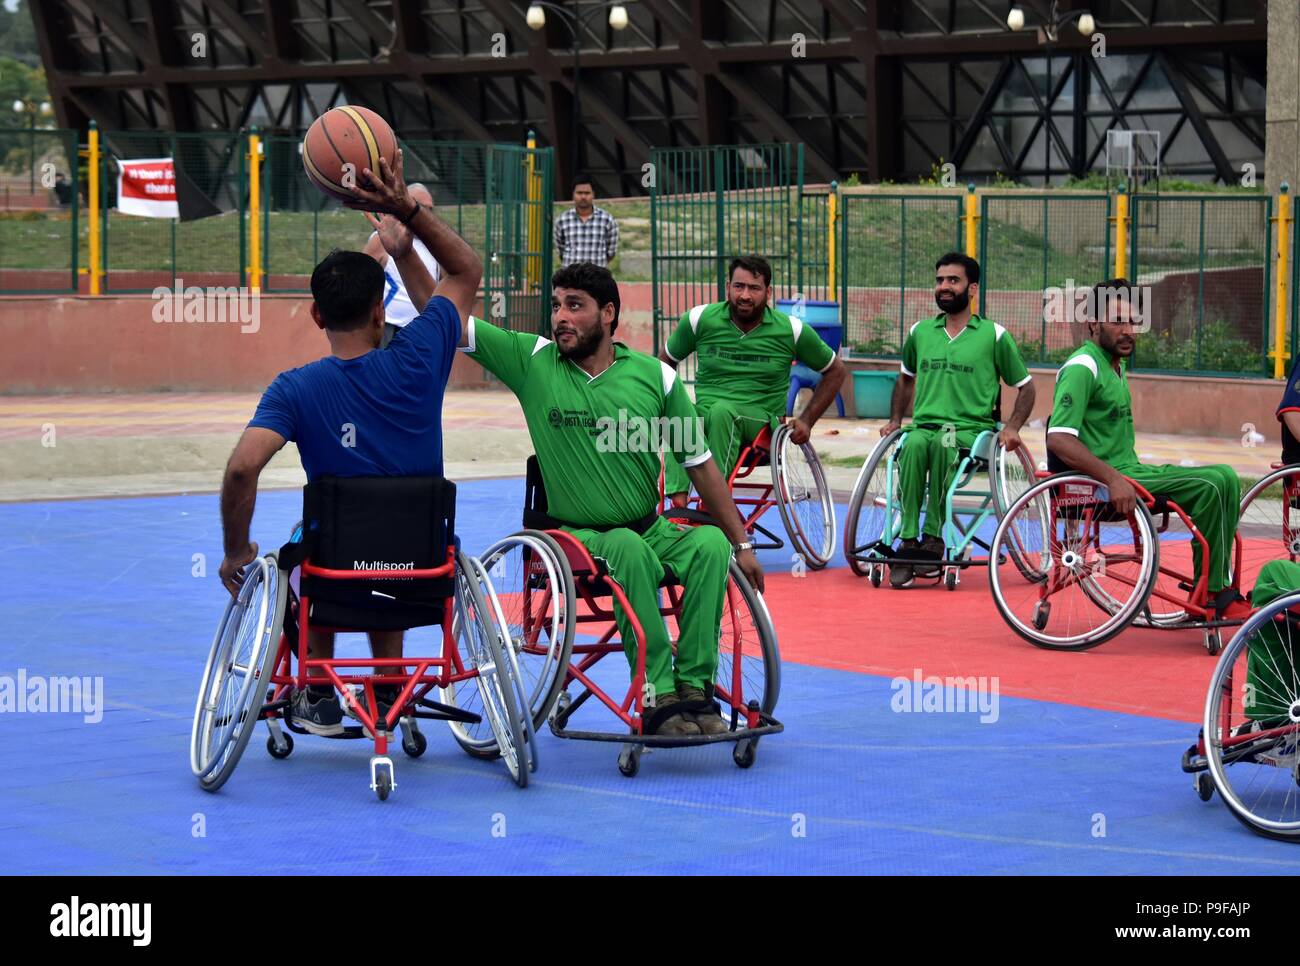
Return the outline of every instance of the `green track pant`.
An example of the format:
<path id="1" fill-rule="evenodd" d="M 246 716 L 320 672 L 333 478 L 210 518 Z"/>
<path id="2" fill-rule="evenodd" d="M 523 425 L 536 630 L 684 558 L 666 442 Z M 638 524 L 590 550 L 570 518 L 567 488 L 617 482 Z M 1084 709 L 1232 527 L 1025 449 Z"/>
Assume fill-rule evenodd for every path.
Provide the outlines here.
<path id="1" fill-rule="evenodd" d="M 703 421 L 710 450 L 724 480 L 728 477 L 736 463 L 742 448 L 753 440 L 765 426 L 777 424 L 778 419 L 759 406 L 720 400 L 707 408 L 697 406 L 697 411 Z M 665 492 L 669 494 L 690 491 L 690 480 L 680 462 L 670 455 L 666 459 L 666 475 Z"/>
<path id="2" fill-rule="evenodd" d="M 1282 723 L 1286 718 L 1293 702 L 1299 694 L 1295 631 L 1281 629 L 1273 622 L 1260 627 L 1249 642 L 1247 661 L 1247 685 L 1241 701 L 1246 715 L 1252 719 Z M 1300 565 L 1287 560 L 1273 560 L 1262 567 L 1251 595 L 1251 605 L 1258 609 L 1287 594 L 1300 590 Z"/>
<path id="3" fill-rule="evenodd" d="M 1235 470 L 1224 464 L 1196 467 L 1185 467 L 1169 465 L 1150 466 L 1116 467 L 1122 473 L 1137 481 L 1152 494 L 1162 496 L 1175 503 L 1189 515 L 1208 543 L 1209 555 L 1208 590 L 1213 594 L 1228 586 L 1235 535 L 1238 521 L 1240 496 L 1240 482 Z M 1194 575 L 1198 580 L 1203 566 L 1199 543 L 1192 541 Z"/>
<path id="4" fill-rule="evenodd" d="M 724 532 L 715 526 L 680 528 L 660 516 L 643 536 L 626 527 L 603 532 L 587 529 L 563 527 L 585 545 L 593 557 L 600 558 L 623 589 L 646 637 L 646 680 L 654 689 L 651 696 L 673 692 L 678 684 L 702 688 L 713 683 L 717 665 L 721 620 L 732 548 Z M 667 565 L 683 585 L 675 670 L 667 627 L 659 611 L 659 587 Z M 630 666 L 635 669 L 637 657 L 636 638 L 621 606 L 615 605 L 618 627 Z"/>
<path id="5" fill-rule="evenodd" d="M 947 490 L 953 479 L 960 448 L 970 448 L 979 434 L 978 430 L 932 429 L 915 426 L 908 430 L 902 446 L 896 457 L 902 513 L 900 539 L 917 539 L 920 534 L 920 515 L 923 501 L 926 506 L 924 536 L 941 537 L 945 515 L 944 508 Z"/>

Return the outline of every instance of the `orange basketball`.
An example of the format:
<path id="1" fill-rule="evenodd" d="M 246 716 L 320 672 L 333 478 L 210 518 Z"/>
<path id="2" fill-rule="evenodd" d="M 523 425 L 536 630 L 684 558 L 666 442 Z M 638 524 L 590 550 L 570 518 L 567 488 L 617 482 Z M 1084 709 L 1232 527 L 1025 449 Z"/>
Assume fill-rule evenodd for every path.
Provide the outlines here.
<path id="1" fill-rule="evenodd" d="M 360 106 L 340 106 L 329 110 L 315 120 L 303 140 L 302 155 L 305 172 L 310 182 L 327 195 L 344 201 L 354 199 L 353 187 L 366 184 L 362 172 L 367 168 L 379 175 L 381 157 L 393 164 L 397 147 L 395 136 L 389 124 L 376 112 Z"/>

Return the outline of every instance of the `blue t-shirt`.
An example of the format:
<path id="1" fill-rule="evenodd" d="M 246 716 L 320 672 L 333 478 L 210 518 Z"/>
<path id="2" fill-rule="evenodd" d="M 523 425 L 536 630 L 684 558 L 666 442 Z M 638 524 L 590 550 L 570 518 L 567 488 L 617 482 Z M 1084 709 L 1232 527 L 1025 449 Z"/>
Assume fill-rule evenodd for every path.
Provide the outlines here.
<path id="1" fill-rule="evenodd" d="M 1289 464 L 1300 461 L 1300 443 L 1291 433 L 1282 418 L 1284 412 L 1300 410 L 1300 356 L 1298 356 L 1292 366 L 1283 395 L 1276 412 L 1277 417 L 1281 425 L 1282 447 L 1282 461 Z"/>
<path id="2" fill-rule="evenodd" d="M 309 482 L 324 476 L 441 476 L 443 472 L 441 410 L 462 323 L 454 306 L 446 297 L 434 296 L 421 314 L 395 335 L 388 346 L 347 361 L 333 355 L 279 374 L 263 395 L 249 426 L 269 429 L 296 443 Z"/>

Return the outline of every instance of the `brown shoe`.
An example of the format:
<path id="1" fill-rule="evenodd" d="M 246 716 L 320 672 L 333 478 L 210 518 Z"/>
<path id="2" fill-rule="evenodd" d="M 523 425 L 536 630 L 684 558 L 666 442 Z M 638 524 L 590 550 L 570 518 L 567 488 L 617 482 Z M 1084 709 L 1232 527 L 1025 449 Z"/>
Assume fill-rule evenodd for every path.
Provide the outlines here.
<path id="1" fill-rule="evenodd" d="M 645 720 L 655 725 L 649 733 L 670 737 L 683 737 L 701 734 L 701 729 L 692 716 L 685 712 L 674 714 L 668 714 L 668 709 L 672 706 L 680 703 L 681 699 L 673 691 L 658 696 L 656 702 L 645 704 L 644 714 Z"/>
<path id="2" fill-rule="evenodd" d="M 728 730 L 728 726 L 722 718 L 714 705 L 705 710 L 688 712 L 689 717 L 698 727 L 701 733 L 705 735 L 715 735 L 724 733 Z M 708 700 L 703 689 L 679 684 L 677 690 L 677 696 L 682 702 L 702 705 Z"/>

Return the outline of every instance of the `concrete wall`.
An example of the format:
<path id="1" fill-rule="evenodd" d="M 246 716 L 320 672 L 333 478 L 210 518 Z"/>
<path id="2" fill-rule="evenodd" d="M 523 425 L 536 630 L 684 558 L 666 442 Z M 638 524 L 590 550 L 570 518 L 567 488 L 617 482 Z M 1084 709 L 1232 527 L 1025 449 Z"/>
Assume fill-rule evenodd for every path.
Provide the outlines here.
<path id="1" fill-rule="evenodd" d="M 1268 7 L 1265 171 L 1267 190 L 1275 194 L 1282 182 L 1288 182 L 1293 193 L 1300 184 L 1300 65 L 1300 6 L 1293 0 L 1269 0 Z"/>

